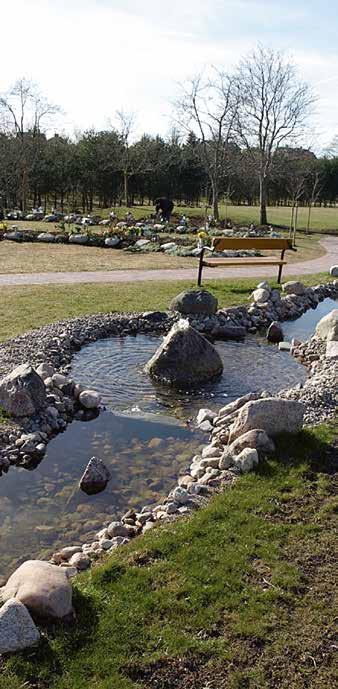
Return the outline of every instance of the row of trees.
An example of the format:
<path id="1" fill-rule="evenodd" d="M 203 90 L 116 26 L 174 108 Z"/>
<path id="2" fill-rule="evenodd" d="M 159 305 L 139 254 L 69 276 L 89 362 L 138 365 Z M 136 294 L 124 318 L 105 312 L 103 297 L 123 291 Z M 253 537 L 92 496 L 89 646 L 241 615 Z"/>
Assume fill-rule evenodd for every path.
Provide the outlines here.
<path id="1" fill-rule="evenodd" d="M 298 80 L 294 67 L 279 53 L 260 47 L 240 62 L 236 71 L 230 75 L 214 68 L 209 75 L 198 76 L 182 85 L 175 109 L 175 125 L 169 137 L 144 135 L 137 141 L 133 140 L 134 119 L 132 114 L 117 112 L 115 125 L 104 131 L 89 130 L 72 138 L 60 135 L 46 136 L 60 109 L 44 100 L 35 85 L 21 78 L 7 94 L 0 96 L 0 205 L 25 209 L 50 203 L 63 209 L 74 209 L 80 206 L 90 212 L 96 204 L 106 208 L 120 203 L 151 202 L 158 196 L 167 195 L 180 203 L 197 204 L 205 197 L 210 200 L 214 217 L 219 217 L 218 201 L 224 197 L 228 203 L 260 203 L 262 224 L 267 222 L 266 208 L 268 204 L 296 204 L 335 203 L 338 189 L 338 158 L 333 155 L 319 158 L 301 144 L 313 101 L 309 87 Z"/>

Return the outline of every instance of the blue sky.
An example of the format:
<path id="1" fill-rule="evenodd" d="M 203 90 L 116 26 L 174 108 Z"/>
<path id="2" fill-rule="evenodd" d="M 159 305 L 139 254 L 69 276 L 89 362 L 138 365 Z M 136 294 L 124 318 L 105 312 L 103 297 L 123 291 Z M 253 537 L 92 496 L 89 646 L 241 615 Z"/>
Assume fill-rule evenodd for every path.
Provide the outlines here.
<path id="1" fill-rule="evenodd" d="M 171 104 L 177 94 L 178 84 L 210 64 L 230 69 L 259 42 L 270 47 L 286 50 L 297 66 L 301 78 L 310 82 L 319 96 L 310 141 L 317 148 L 324 146 L 338 133 L 338 25 L 334 3 L 297 0 L 284 2 L 253 0 L 171 0 L 165 3 L 153 0 L 10 0 L 2 8 L 0 91 L 4 91 L 18 77 L 25 76 L 38 82 L 48 98 L 63 107 L 64 115 L 59 124 L 71 133 L 76 128 L 105 127 L 118 108 L 136 112 L 138 132 L 167 133 L 170 127 Z"/>

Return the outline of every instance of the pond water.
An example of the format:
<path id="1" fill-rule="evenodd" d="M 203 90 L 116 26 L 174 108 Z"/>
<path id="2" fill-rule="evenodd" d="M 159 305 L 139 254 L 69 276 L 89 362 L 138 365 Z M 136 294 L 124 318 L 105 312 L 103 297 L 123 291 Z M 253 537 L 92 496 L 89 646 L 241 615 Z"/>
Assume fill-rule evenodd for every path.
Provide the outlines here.
<path id="1" fill-rule="evenodd" d="M 305 380 L 306 370 L 291 357 L 272 347 L 249 338 L 245 343 L 224 342 L 216 345 L 225 366 L 221 379 L 189 394 L 157 386 L 143 371 L 143 366 L 158 347 L 162 338 L 139 335 L 98 341 L 82 349 L 74 358 L 72 374 L 75 380 L 101 392 L 108 411 L 104 411 L 94 420 L 87 422 L 74 421 L 65 431 L 50 442 L 46 456 L 33 471 L 13 467 L 0 481 L 0 575 L 6 575 L 24 560 L 33 557 L 47 557 L 64 545 L 82 543 L 92 539 L 103 523 L 121 516 L 130 507 L 136 508 L 156 502 L 175 484 L 178 474 L 189 466 L 191 459 L 208 436 L 190 428 L 188 421 L 201 406 L 218 407 L 250 391 L 265 389 L 274 392 Z M 102 459 L 110 469 L 112 478 L 104 492 L 89 497 L 77 487 L 88 460 L 94 455 Z"/>
<path id="2" fill-rule="evenodd" d="M 123 512 L 132 507 L 137 508 L 153 503 L 171 489 L 177 479 L 178 474 L 189 465 L 205 436 L 197 432 L 192 433 L 186 425 L 164 417 L 153 420 L 117 415 L 110 412 L 103 412 L 96 419 L 89 422 L 74 421 L 65 431 L 50 442 L 48 451 L 38 467 L 31 471 L 14 467 L 0 479 L 0 575 L 7 574 L 23 561 L 32 557 L 47 557 L 61 546 L 87 542 L 102 526 L 103 522 L 122 516 Z M 89 497 L 78 488 L 78 483 L 88 461 L 94 455 L 100 457 L 110 469 L 112 478 L 104 492 Z"/>
<path id="3" fill-rule="evenodd" d="M 332 300 L 331 298 L 327 298 L 318 304 L 317 309 L 310 309 L 304 313 L 301 317 L 293 321 L 288 321 L 283 323 L 282 326 L 285 340 L 290 341 L 294 338 L 304 341 L 308 340 L 315 332 L 316 325 L 322 318 L 333 310 L 338 308 L 338 300 Z"/>
<path id="4" fill-rule="evenodd" d="M 77 382 L 99 391 L 106 406 L 110 409 L 134 414 L 148 412 L 158 414 L 166 413 L 185 420 L 193 417 L 201 406 L 206 406 L 216 408 L 229 402 L 246 393 L 265 389 L 274 392 L 304 381 L 307 375 L 305 369 L 291 357 L 273 347 L 249 337 L 245 342 L 220 342 L 215 345 L 222 359 L 224 368 L 222 376 L 216 381 L 207 384 L 192 392 L 180 391 L 162 386 L 153 381 L 144 371 L 144 366 L 159 346 L 163 338 L 146 335 L 138 335 L 97 341 L 85 347 L 74 356 L 72 368 L 72 376 Z"/>

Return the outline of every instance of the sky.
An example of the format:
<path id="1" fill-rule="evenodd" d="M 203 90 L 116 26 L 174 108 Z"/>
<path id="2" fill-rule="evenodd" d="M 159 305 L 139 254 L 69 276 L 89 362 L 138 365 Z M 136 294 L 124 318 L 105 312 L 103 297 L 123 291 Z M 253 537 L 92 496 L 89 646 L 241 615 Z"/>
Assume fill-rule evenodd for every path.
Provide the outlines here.
<path id="1" fill-rule="evenodd" d="M 59 0 L 1 0 L 1 48 L 0 93 L 5 92 L 16 79 L 23 77 L 36 81 L 49 101 L 59 105 L 63 112 L 55 128 L 71 134 L 77 129 L 102 128 L 115 121 L 116 110 L 136 113 L 136 135 L 143 133 L 167 135 L 172 125 L 173 103 L 178 94 L 179 84 L 211 65 L 230 70 L 259 43 L 269 47 L 284 50 L 297 67 L 300 79 L 310 82 L 318 98 L 312 122 L 310 143 L 316 151 L 324 147 L 338 134 L 338 25 L 334 1 L 299 0 L 170 0 Z"/>

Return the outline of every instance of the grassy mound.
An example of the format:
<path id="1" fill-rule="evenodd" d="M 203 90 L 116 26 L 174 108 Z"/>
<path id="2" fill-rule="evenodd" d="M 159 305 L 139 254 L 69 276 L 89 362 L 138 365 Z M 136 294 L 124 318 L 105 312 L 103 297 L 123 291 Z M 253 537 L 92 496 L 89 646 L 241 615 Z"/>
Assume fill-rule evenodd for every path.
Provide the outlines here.
<path id="1" fill-rule="evenodd" d="M 336 429 L 331 425 L 304 432 L 295 438 L 280 438 L 276 458 L 261 464 L 257 471 L 241 478 L 232 489 L 215 497 L 207 507 L 186 520 L 159 527 L 136 540 L 78 579 L 74 585 L 77 622 L 72 626 L 46 628 L 40 647 L 2 661 L 0 676 L 0 689 L 116 689 L 226 689 L 279 689 L 326 688 L 333 683 L 334 672 L 331 657 L 333 649 L 333 559 L 330 530 L 333 518 L 333 440 Z"/>

